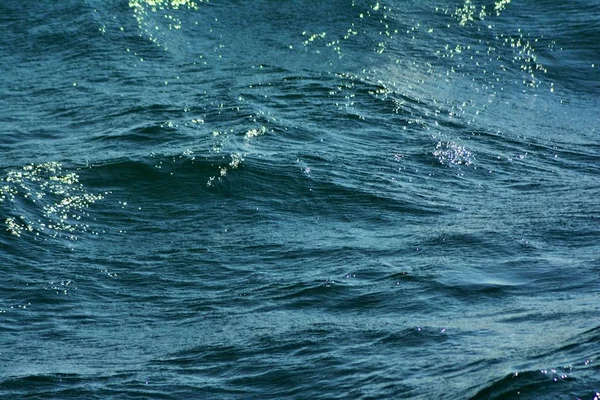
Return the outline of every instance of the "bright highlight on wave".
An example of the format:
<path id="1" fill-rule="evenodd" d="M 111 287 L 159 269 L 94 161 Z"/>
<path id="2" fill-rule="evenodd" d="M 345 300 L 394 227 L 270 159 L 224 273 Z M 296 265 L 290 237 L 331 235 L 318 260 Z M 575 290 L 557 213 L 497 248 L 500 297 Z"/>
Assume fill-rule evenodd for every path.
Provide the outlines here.
<path id="1" fill-rule="evenodd" d="M 178 30 L 182 28 L 182 20 L 175 15 L 170 11 L 176 11 L 181 9 L 198 10 L 199 8 L 198 3 L 208 3 L 208 0 L 198 0 L 194 1 L 188 0 L 129 0 L 128 6 L 133 9 L 134 16 L 137 22 L 140 33 L 145 35 L 153 42 L 159 46 L 167 47 L 159 42 L 159 37 L 165 34 L 162 28 L 151 18 L 153 15 L 164 18 L 166 23 L 165 27 L 169 30 Z"/>
<path id="2" fill-rule="evenodd" d="M 441 164 L 448 165 L 460 165 L 469 166 L 473 163 L 474 157 L 470 151 L 464 147 L 452 142 L 447 142 L 441 141 L 437 143 L 435 150 L 431 153 L 436 157 Z"/>
<path id="3" fill-rule="evenodd" d="M 41 232 L 52 237 L 66 237 L 72 240 L 77 240 L 76 233 L 88 231 L 89 226 L 81 221 L 90 215 L 86 212 L 90 205 L 102 199 L 104 195 L 88 193 L 79 181 L 79 176 L 72 172 L 64 172 L 60 163 L 54 162 L 50 162 L 37 165 L 28 165 L 16 170 L 9 171 L 0 181 L 0 203 L 5 204 L 7 217 L 4 222 L 9 233 L 18 237 L 27 232 L 40 236 Z"/>
<path id="4" fill-rule="evenodd" d="M 488 48 L 487 54 L 492 55 L 493 52 L 499 59 L 500 57 L 497 53 L 497 48 L 502 47 L 506 49 L 510 49 L 513 53 L 513 58 L 511 61 L 520 65 L 520 69 L 528 76 L 522 81 L 525 85 L 536 87 L 541 83 L 537 73 L 547 73 L 546 67 L 538 60 L 534 43 L 538 42 L 538 38 L 531 38 L 519 29 L 517 34 L 496 34 L 493 41 L 487 42 Z M 455 9 L 452 14 L 460 26 L 465 27 L 478 22 L 484 24 L 483 29 L 490 30 L 494 28 L 494 24 L 489 21 L 493 16 L 500 17 L 502 12 L 504 12 L 512 0 L 499 0 L 494 3 L 493 10 L 488 9 L 485 4 L 478 6 L 470 0 L 465 0 L 463 6 Z M 453 52 L 460 53 L 463 47 L 470 48 L 470 46 L 463 46 L 457 45 Z M 548 47 L 552 48 L 553 44 Z M 479 26 L 479 30 L 483 27 Z M 500 67 L 504 70 L 504 66 Z"/>
<path id="5" fill-rule="evenodd" d="M 483 20 L 488 16 L 493 13 L 487 9 L 486 5 L 481 5 L 477 13 L 477 6 L 470 1 L 472 0 L 465 0 L 464 4 L 461 8 L 457 8 L 454 13 L 454 16 L 458 19 L 461 26 L 465 26 L 468 22 L 473 21 L 476 19 Z M 510 4 L 511 0 L 500 0 L 495 2 L 493 12 L 496 16 L 500 16 L 501 12 Z"/>

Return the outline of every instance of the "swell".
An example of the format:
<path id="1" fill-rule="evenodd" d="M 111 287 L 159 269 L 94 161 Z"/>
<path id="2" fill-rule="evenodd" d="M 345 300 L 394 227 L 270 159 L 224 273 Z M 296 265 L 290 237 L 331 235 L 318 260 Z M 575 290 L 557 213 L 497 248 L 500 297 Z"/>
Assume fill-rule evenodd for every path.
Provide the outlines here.
<path id="1" fill-rule="evenodd" d="M 123 372 L 107 375 L 94 374 L 87 375 L 74 373 L 57 373 L 29 375 L 4 379 L 0 383 L 0 389 L 6 395 L 29 399 L 60 398 L 70 398 L 74 397 L 94 399 L 119 398 L 130 399 L 144 397 L 150 397 L 160 399 L 169 399 L 176 398 L 181 393 L 181 389 L 166 387 L 160 389 L 148 386 L 148 382 L 134 372 Z"/>
<path id="2" fill-rule="evenodd" d="M 600 328 L 594 328 L 576 336 L 564 345 L 531 357 L 524 365 L 523 369 L 517 369 L 512 373 L 493 381 L 470 398 L 475 399 L 499 399 L 516 397 L 529 399 L 572 398 L 591 399 L 597 396 L 597 389 L 600 382 L 598 378 L 599 367 L 596 361 L 599 353 L 595 346 L 600 338 Z"/>

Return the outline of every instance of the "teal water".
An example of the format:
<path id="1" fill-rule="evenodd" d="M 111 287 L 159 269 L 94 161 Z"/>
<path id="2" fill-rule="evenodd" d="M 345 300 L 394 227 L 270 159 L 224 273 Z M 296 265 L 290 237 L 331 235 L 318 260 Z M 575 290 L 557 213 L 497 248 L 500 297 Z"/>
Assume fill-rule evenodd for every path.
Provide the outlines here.
<path id="1" fill-rule="evenodd" d="M 571 2 L 533 1 L 234 1 L 73 1 L 0 2 L 0 266 L 0 398 L 195 399 L 357 398 L 592 399 L 600 397 L 600 146 L 597 139 L 600 122 L 600 4 L 593 0 Z"/>

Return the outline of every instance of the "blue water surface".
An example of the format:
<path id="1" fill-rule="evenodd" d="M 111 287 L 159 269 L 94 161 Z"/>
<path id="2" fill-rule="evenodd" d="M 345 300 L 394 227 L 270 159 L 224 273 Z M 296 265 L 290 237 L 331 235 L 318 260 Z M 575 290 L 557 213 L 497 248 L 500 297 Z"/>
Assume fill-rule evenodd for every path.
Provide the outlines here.
<path id="1" fill-rule="evenodd" d="M 598 1 L 413 0 L 251 1 L 221 0 L 48 0 L 33 2 L 0 1 L 0 266 L 0 398 L 172 399 L 375 399 L 392 398 L 503 399 L 595 399 L 600 397 L 600 8 Z"/>

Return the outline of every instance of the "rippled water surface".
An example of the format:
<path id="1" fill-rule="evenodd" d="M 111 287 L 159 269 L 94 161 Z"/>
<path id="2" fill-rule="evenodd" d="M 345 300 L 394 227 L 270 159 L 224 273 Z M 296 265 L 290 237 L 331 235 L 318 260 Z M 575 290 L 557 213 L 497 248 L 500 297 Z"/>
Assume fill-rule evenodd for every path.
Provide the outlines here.
<path id="1" fill-rule="evenodd" d="M 0 266 L 0 398 L 306 399 L 310 398 L 600 399 L 600 14 L 598 1 L 368 0 L 297 1 L 69 0 L 0 3 Z"/>

